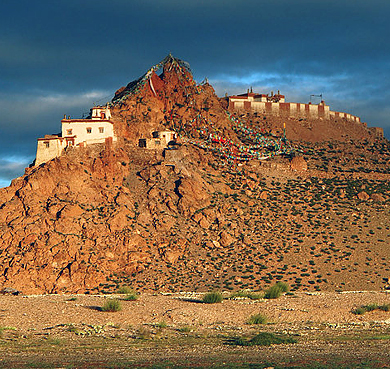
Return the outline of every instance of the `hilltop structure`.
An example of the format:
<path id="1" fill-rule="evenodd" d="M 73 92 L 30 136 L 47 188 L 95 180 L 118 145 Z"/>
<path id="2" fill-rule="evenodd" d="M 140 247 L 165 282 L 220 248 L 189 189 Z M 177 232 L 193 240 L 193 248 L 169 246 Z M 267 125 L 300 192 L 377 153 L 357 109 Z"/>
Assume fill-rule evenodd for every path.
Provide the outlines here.
<path id="1" fill-rule="evenodd" d="M 166 147 L 171 143 L 176 142 L 177 136 L 176 132 L 172 131 L 154 131 L 156 132 L 152 132 L 152 138 L 140 138 L 139 141 L 139 147 L 150 149 L 162 149 Z"/>
<path id="2" fill-rule="evenodd" d="M 38 138 L 35 165 L 37 166 L 61 155 L 63 151 L 70 147 L 77 146 L 81 147 L 92 144 L 110 142 L 117 140 L 114 130 L 114 126 L 111 120 L 111 114 L 110 109 L 106 106 L 96 106 L 91 109 L 90 116 L 86 119 L 74 119 L 64 116 L 64 119 L 61 121 L 62 127 L 61 133 L 56 135 L 45 135 L 44 138 Z"/>
<path id="3" fill-rule="evenodd" d="M 189 64 L 170 54 L 159 63 L 153 66 L 140 78 L 119 89 L 111 101 L 104 106 L 93 107 L 88 119 L 72 119 L 66 117 L 61 121 L 62 129 L 60 134 L 46 136 L 38 139 L 35 165 L 37 166 L 59 156 L 70 147 L 82 147 L 93 144 L 116 142 L 118 137 L 132 142 L 138 147 L 157 150 L 166 148 L 170 141 L 175 141 L 178 137 L 187 142 L 205 149 L 209 149 L 226 159 L 236 161 L 245 161 L 253 158 L 262 159 L 278 155 L 292 154 L 293 150 L 284 141 L 276 142 L 274 137 L 269 139 L 263 135 L 265 121 L 259 122 L 258 127 L 250 127 L 231 113 L 242 114 L 246 112 L 261 113 L 269 117 L 294 118 L 310 120 L 325 120 L 331 124 L 333 128 L 323 126 L 318 122 L 313 126 L 304 127 L 308 131 L 306 135 L 320 140 L 331 134 L 330 138 L 339 138 L 349 135 L 353 130 L 356 137 L 370 136 L 383 137 L 383 130 L 368 130 L 366 123 L 362 123 L 359 117 L 347 113 L 331 111 L 323 100 L 319 104 L 286 102 L 283 94 L 256 94 L 251 90 L 244 94 L 227 97 L 227 106 L 216 96 L 212 87 L 208 82 L 198 84 L 194 81 Z M 274 123 L 284 128 L 287 140 L 301 137 L 301 128 L 284 122 Z M 271 132 L 280 135 L 280 128 L 271 127 Z M 343 120 L 345 125 L 338 123 Z M 162 74 L 156 74 L 162 69 Z"/>
<path id="4" fill-rule="evenodd" d="M 389 218 L 390 184 L 390 146 L 387 140 L 377 139 L 363 124 L 343 119 L 298 119 L 270 114 L 256 114 L 244 109 L 242 113 L 228 111 L 227 101 L 218 97 L 209 82 L 197 84 L 187 63 L 170 55 L 140 78 L 119 89 L 107 105 L 94 107 L 87 119 L 63 118 L 60 134 L 38 139 L 36 166 L 27 168 L 23 176 L 13 180 L 9 187 L 0 189 L 0 289 L 10 287 L 26 293 L 107 293 L 125 285 L 144 290 L 165 291 L 262 289 L 280 279 L 289 283 L 292 290 L 379 289 L 388 275 L 388 232 L 383 225 Z M 284 95 L 256 96 L 249 95 L 238 99 L 251 108 L 257 104 L 283 109 Z M 160 150 L 177 138 L 178 142 L 167 150 Z M 367 262 L 368 248 L 374 261 Z"/>
<path id="5" fill-rule="evenodd" d="M 230 96 L 228 97 L 229 109 L 232 111 L 249 111 L 265 113 L 274 115 L 313 118 L 321 118 L 328 119 L 343 118 L 351 122 L 361 123 L 361 118 L 351 114 L 342 112 L 331 111 L 329 106 L 325 104 L 325 101 L 322 101 L 318 104 L 306 103 L 285 102 L 285 96 L 279 93 L 270 95 L 266 94 L 258 94 L 248 90 L 247 93 Z M 362 124 L 366 126 L 366 122 Z"/>

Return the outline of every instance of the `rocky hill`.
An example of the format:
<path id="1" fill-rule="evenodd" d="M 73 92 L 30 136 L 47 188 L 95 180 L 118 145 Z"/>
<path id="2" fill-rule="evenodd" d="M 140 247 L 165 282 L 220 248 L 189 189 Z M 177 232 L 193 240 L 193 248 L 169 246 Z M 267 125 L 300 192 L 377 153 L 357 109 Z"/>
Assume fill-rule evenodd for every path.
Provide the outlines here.
<path id="1" fill-rule="evenodd" d="M 276 117 L 248 114 L 239 117 L 227 111 L 225 100 L 217 97 L 209 83 L 196 84 L 187 63 L 170 55 L 139 79 L 118 90 L 110 104 L 118 140 L 114 145 L 97 144 L 68 150 L 61 156 L 37 167 L 27 168 L 25 174 L 0 191 L 0 287 L 13 287 L 26 293 L 83 292 L 109 292 L 124 284 L 140 289 L 164 291 L 263 288 L 279 280 L 289 283 L 292 288 L 301 290 L 370 289 L 384 288 L 390 276 L 389 248 L 390 146 L 388 140 L 375 138 L 364 127 L 344 122 L 336 130 L 332 121 L 287 121 L 286 140 L 282 135 L 284 122 Z M 181 145 L 178 150 L 149 150 L 138 147 L 138 140 L 162 128 L 177 131 Z"/>

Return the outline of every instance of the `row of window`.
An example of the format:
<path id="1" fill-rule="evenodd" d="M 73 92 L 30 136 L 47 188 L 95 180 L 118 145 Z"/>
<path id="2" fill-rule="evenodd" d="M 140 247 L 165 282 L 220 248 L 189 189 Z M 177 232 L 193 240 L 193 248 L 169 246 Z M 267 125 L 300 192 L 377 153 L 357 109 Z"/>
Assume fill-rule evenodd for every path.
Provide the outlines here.
<path id="1" fill-rule="evenodd" d="M 67 136 L 71 136 L 73 131 L 72 129 L 67 129 L 66 132 L 67 132 Z M 87 127 L 86 130 L 87 134 L 88 134 L 92 133 L 92 129 L 91 127 Z M 49 141 L 45 141 L 44 144 L 46 148 L 48 148 L 50 147 L 50 143 Z M 99 132 L 100 134 L 104 133 L 104 127 L 99 127 Z M 68 146 L 73 145 L 73 142 L 69 141 L 67 143 Z"/>
<path id="2" fill-rule="evenodd" d="M 67 132 L 67 136 L 71 136 L 73 134 L 73 130 L 71 129 L 67 129 L 66 132 Z M 86 129 L 86 133 L 88 134 L 92 133 L 92 127 L 87 127 Z M 104 133 L 104 127 L 99 127 L 99 133 Z"/>

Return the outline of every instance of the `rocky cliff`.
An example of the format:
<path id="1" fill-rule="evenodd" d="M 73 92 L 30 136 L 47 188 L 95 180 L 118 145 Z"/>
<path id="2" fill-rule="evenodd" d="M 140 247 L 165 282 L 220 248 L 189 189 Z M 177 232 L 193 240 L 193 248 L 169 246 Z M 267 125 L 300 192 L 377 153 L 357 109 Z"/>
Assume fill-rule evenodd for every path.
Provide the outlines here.
<path id="1" fill-rule="evenodd" d="M 169 56 L 139 79 L 118 90 L 110 104 L 118 140 L 116 145 L 95 145 L 67 150 L 62 156 L 37 167 L 28 168 L 23 176 L 14 180 L 10 187 L 0 189 L 0 287 L 13 287 L 26 293 L 85 292 L 111 291 L 122 285 L 130 285 L 135 288 L 170 291 L 197 289 L 260 289 L 277 280 L 285 280 L 295 289 L 378 289 L 384 287 L 389 274 L 388 254 L 389 230 L 389 142 L 375 139 L 366 130 L 358 131 L 348 126 L 348 136 L 336 134 L 322 120 L 321 140 L 302 140 L 300 123 L 294 127 L 295 142 L 282 139 L 281 123 L 271 117 L 233 116 L 225 110 L 224 100 L 217 97 L 209 84 L 196 84 L 187 63 Z M 151 137 L 151 132 L 168 129 L 179 132 L 181 147 L 177 150 L 146 150 L 138 147 L 138 138 Z"/>

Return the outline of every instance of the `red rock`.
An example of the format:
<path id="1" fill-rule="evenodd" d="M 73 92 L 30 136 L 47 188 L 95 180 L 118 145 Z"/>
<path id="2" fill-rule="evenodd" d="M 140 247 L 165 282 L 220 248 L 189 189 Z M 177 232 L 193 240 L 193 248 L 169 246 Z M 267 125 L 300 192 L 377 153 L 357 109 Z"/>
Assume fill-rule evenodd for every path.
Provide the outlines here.
<path id="1" fill-rule="evenodd" d="M 226 231 L 222 231 L 220 234 L 220 236 L 219 243 L 224 247 L 231 245 L 232 243 L 236 241 L 234 237 L 233 237 Z"/>
<path id="2" fill-rule="evenodd" d="M 362 192 L 359 192 L 357 196 L 359 200 L 366 201 L 370 199 L 370 196 L 364 191 L 360 191 Z"/>
<path id="3" fill-rule="evenodd" d="M 385 199 L 382 195 L 377 193 L 374 193 L 370 195 L 370 197 L 373 201 L 378 202 L 384 202 L 385 200 Z"/>
<path id="4" fill-rule="evenodd" d="M 262 191 L 260 194 L 259 198 L 262 199 L 267 199 L 268 197 L 268 192 L 266 191 Z"/>
<path id="5" fill-rule="evenodd" d="M 307 163 L 303 157 L 301 156 L 296 156 L 291 160 L 290 165 L 291 170 L 300 171 L 307 171 Z"/>

